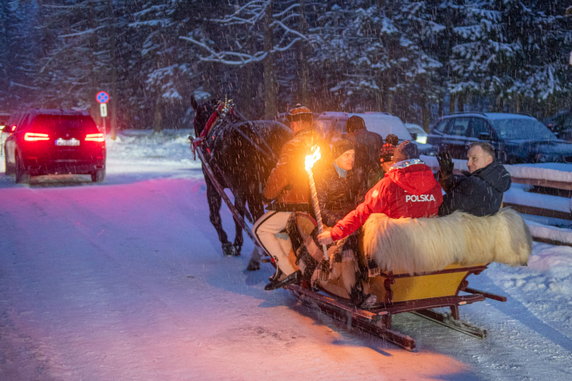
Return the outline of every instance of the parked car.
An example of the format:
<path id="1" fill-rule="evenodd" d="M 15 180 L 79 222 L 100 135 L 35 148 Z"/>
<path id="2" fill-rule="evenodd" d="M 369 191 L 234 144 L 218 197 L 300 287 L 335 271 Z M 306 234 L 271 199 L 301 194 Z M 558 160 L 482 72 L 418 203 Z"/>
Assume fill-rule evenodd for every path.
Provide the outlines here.
<path id="1" fill-rule="evenodd" d="M 401 119 L 396 116 L 387 113 L 381 112 L 349 113 L 343 112 L 323 112 L 316 118 L 315 122 L 317 127 L 327 139 L 328 138 L 346 133 L 346 122 L 352 116 L 358 116 L 364 119 L 367 130 L 378 133 L 384 139 L 389 134 L 393 134 L 397 135 L 400 141 L 407 140 L 414 140 L 410 134 Z"/>
<path id="2" fill-rule="evenodd" d="M 572 142 L 572 111 L 566 111 L 558 113 L 547 119 L 544 122 L 551 131 L 553 131 L 558 138 L 571 142 Z"/>
<path id="3" fill-rule="evenodd" d="M 106 167 L 106 146 L 104 133 L 99 130 L 92 117 L 87 112 L 55 110 L 32 110 L 16 116 L 4 130 L 14 125 L 14 130 L 10 132 L 4 144 L 5 152 L 5 168 L 6 174 L 15 174 L 16 183 L 23 183 L 28 182 L 31 176 L 51 174 L 89 174 L 95 183 L 104 180 Z"/>
<path id="4" fill-rule="evenodd" d="M 422 144 L 426 144 L 427 142 L 427 132 L 419 125 L 411 123 L 405 123 L 405 125 L 407 129 L 410 133 L 413 139 L 418 143 Z"/>
<path id="5" fill-rule="evenodd" d="M 519 114 L 497 113 L 465 113 L 445 116 L 432 125 L 428 139 L 428 143 L 434 146 L 437 151 L 448 150 L 453 158 L 465 159 L 469 144 L 474 142 L 481 141 L 489 142 L 495 147 L 498 160 L 503 163 L 567 162 L 572 162 L 572 144 L 558 138 L 543 124 L 533 117 Z"/>

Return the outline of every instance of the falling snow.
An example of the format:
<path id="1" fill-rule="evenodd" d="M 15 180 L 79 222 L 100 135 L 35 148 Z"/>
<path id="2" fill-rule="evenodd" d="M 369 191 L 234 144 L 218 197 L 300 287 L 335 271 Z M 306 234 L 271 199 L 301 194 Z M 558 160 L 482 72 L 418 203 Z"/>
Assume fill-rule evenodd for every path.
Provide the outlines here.
<path id="1" fill-rule="evenodd" d="M 569 380 L 572 357 L 572 247 L 536 243 L 528 267 L 510 267 L 494 264 L 480 276 L 470 278 L 472 287 L 508 296 L 508 303 L 487 301 L 461 307 L 462 318 L 488 330 L 488 339 L 478 340 L 407 314 L 395 318 L 395 328 L 417 338 L 418 353 L 407 352 L 380 340 L 351 330 L 301 306 L 286 290 L 264 291 L 264 286 L 273 269 L 266 263 L 259 272 L 244 271 L 249 257 L 224 257 L 208 216 L 204 182 L 198 161 L 192 160 L 184 131 L 165 131 L 159 134 L 127 130 L 116 142 L 109 141 L 108 176 L 103 183 L 94 185 L 82 176 L 38 177 L 29 185 L 15 185 L 12 178 L 0 174 L 0 340 L 0 379 L 7 380 L 143 380 L 147 379 L 178 380 L 391 380 L 414 379 L 480 380 Z M 233 226 L 228 210 L 223 210 L 226 228 Z M 245 252 L 253 246 L 247 240 Z"/>

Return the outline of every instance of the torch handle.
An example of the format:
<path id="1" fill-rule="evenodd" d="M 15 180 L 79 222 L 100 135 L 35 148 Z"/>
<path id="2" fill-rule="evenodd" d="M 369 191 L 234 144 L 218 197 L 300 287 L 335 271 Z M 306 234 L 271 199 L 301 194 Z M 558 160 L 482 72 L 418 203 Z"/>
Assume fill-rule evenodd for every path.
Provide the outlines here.
<path id="1" fill-rule="evenodd" d="M 310 168 L 308 171 L 309 178 L 309 182 L 311 194 L 311 198 L 314 211 L 316 218 L 318 230 L 319 234 L 323 233 L 323 225 L 317 192 L 315 184 L 313 173 Z M 329 257 L 327 253 L 327 249 L 326 245 L 322 244 L 323 255 L 325 260 L 329 260 Z"/>

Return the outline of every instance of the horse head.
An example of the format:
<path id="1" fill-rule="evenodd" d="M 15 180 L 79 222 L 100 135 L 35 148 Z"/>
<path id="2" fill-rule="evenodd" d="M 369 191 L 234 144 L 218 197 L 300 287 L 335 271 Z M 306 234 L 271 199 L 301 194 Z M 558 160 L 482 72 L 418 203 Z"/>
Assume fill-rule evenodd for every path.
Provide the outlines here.
<path id="1" fill-rule="evenodd" d="M 213 113 L 216 109 L 218 102 L 216 99 L 207 100 L 199 104 L 193 95 L 191 98 L 191 104 L 195 112 L 195 116 L 193 122 L 194 129 L 196 138 L 198 137 L 204 129 L 209 119 Z"/>
<path id="2" fill-rule="evenodd" d="M 235 122 L 244 119 L 236 112 L 233 100 L 226 98 L 223 100 L 212 99 L 199 104 L 193 96 L 191 99 L 191 104 L 195 111 L 194 125 L 195 135 L 197 137 L 206 132 L 216 124 L 218 124 L 224 121 L 231 122 Z M 206 127 L 207 131 L 203 132 Z"/>

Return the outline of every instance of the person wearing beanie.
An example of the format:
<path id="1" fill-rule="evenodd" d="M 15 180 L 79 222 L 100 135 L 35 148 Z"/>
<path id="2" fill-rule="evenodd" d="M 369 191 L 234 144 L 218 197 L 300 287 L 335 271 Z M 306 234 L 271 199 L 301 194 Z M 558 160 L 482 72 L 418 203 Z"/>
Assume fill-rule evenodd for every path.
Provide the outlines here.
<path id="1" fill-rule="evenodd" d="M 313 114 L 310 109 L 302 105 L 298 104 L 290 110 L 287 116 L 294 136 L 283 146 L 276 165 L 270 173 L 263 191 L 263 195 L 270 204 L 267 212 L 256 221 L 253 227 L 253 232 L 260 246 L 274 259 L 276 266 L 276 272 L 270 281 L 265 287 L 266 290 L 272 290 L 293 283 L 298 283 L 301 279 L 301 273 L 291 254 L 292 245 L 289 237 L 282 233 L 289 219 L 293 212 L 298 211 L 312 212 L 309 199 L 310 195 L 309 179 L 305 169 L 305 156 L 311 154 L 311 148 L 316 145 L 320 147 L 322 158 L 315 166 L 318 172 L 322 161 L 329 159 L 329 148 L 321 139 L 313 124 Z"/>
<path id="2" fill-rule="evenodd" d="M 404 141 L 395 148 L 393 159 L 394 163 L 382 179 L 369 190 L 365 196 L 365 200 L 359 204 L 356 208 L 347 214 L 329 230 L 318 235 L 318 239 L 321 244 L 328 244 L 348 236 L 360 228 L 372 213 L 383 213 L 392 218 L 410 217 L 416 218 L 436 216 L 443 199 L 441 187 L 435 178 L 431 170 L 419 157 L 419 153 L 416 145 L 409 141 Z"/>
<path id="3" fill-rule="evenodd" d="M 380 164 L 384 164 L 393 161 L 393 155 L 395 148 L 398 144 L 398 137 L 394 134 L 388 134 L 383 145 L 381 149 L 380 160 Z"/>
<path id="4" fill-rule="evenodd" d="M 317 193 L 323 222 L 325 226 L 330 227 L 358 205 L 367 190 L 366 185 L 359 171 L 355 166 L 356 151 L 354 147 L 354 142 L 343 137 L 332 144 L 332 162 L 321 171 L 315 173 Z M 336 242 L 336 247 L 329 250 L 333 262 L 327 264 L 339 270 L 328 271 L 329 277 L 344 275 L 344 286 L 353 303 L 359 305 L 366 299 L 362 283 L 356 280 L 362 279 L 362 273 L 365 263 L 360 261 L 357 235 L 353 234 L 340 241 Z M 310 256 L 305 256 L 305 268 L 312 273 L 305 276 L 311 276 L 319 263 Z M 317 270 L 323 271 L 321 267 Z"/>
<path id="5" fill-rule="evenodd" d="M 334 142 L 332 150 L 332 160 L 330 164 L 325 166 L 321 172 L 315 171 L 316 186 L 322 217 L 324 224 L 328 226 L 332 226 L 342 217 L 356 206 L 360 201 L 359 197 L 364 195 L 366 190 L 361 179 L 355 169 L 355 157 L 356 155 L 354 143 L 346 138 L 342 138 Z"/>

